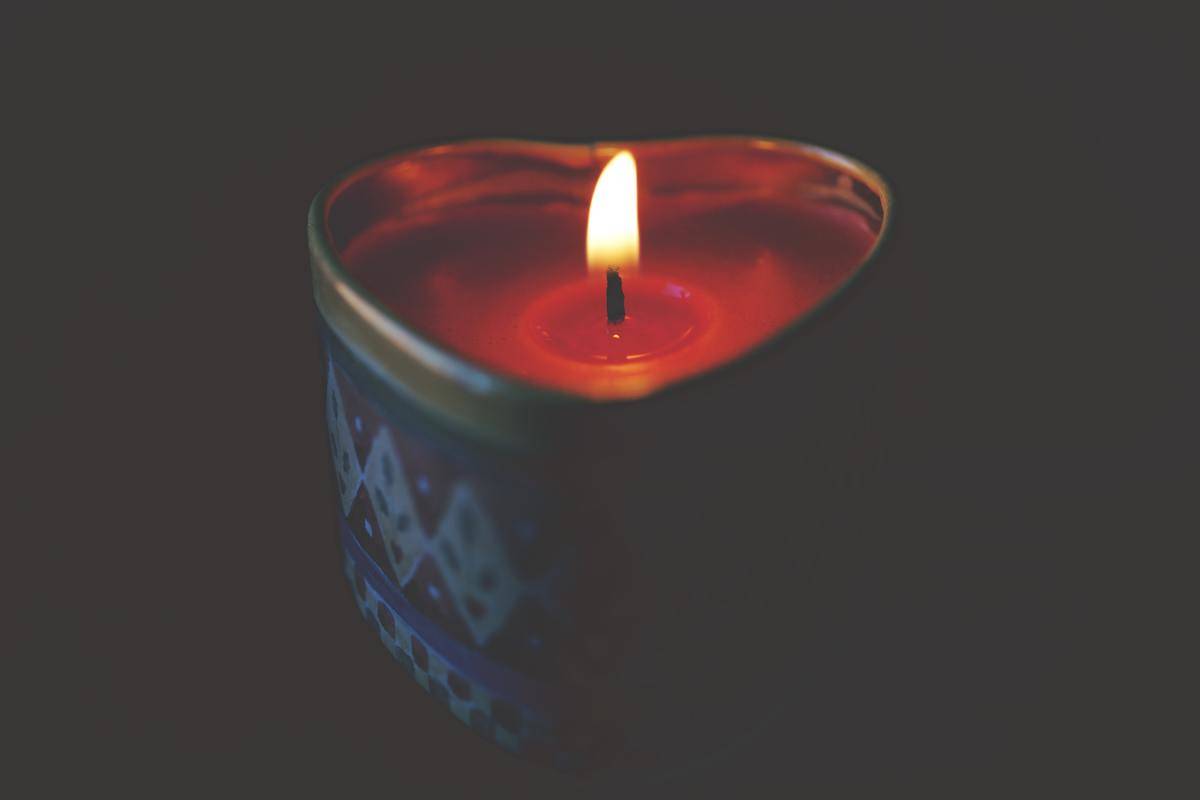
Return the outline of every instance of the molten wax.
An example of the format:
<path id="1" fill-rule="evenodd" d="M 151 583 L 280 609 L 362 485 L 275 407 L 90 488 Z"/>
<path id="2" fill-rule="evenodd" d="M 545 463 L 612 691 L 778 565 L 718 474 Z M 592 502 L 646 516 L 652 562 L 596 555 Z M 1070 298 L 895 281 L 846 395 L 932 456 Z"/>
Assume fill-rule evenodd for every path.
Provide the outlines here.
<path id="1" fill-rule="evenodd" d="M 878 238 L 878 212 L 849 189 L 849 179 L 808 175 L 819 169 L 801 162 L 796 171 L 816 185 L 789 183 L 795 175 L 754 162 L 734 173 L 751 184 L 750 190 L 672 192 L 666 166 L 655 183 L 656 160 L 637 155 L 647 186 L 640 189 L 641 249 L 639 269 L 622 275 L 628 318 L 613 325 L 606 317 L 604 273 L 589 273 L 584 252 L 589 181 L 582 181 L 577 203 L 548 191 L 545 199 L 466 201 L 417 215 L 395 214 L 356 232 L 341 248 L 342 261 L 353 276 L 406 326 L 468 360 L 534 385 L 595 398 L 635 397 L 728 362 L 775 335 L 838 291 L 861 265 Z M 766 190 L 754 190 L 755 168 L 760 169 Z M 521 185 L 527 193 L 530 178 L 522 172 Z"/>

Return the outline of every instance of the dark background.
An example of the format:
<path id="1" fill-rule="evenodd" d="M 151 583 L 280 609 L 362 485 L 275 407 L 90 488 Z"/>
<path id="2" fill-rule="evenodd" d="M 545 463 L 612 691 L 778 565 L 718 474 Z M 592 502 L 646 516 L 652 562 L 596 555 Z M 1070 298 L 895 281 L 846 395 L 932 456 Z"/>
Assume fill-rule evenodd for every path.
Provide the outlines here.
<path id="1" fill-rule="evenodd" d="M 798 627 L 812 655 L 762 730 L 658 785 L 695 794 L 843 793 L 1021 788 L 1036 795 L 1165 783 L 1183 744 L 1167 735 L 1182 703 L 1169 688 L 1177 641 L 1195 637 L 1139 603 L 1186 607 L 1162 536 L 1195 530 L 1175 495 L 1195 484 L 1190 279 L 1196 255 L 1179 244 L 1195 206 L 1186 113 L 1192 102 L 1184 26 L 1141 3 L 1133 15 L 1092 8 L 918 6 L 774 9 L 739 3 L 704 11 L 698 4 L 423 10 L 393 7 L 387 16 L 341 7 L 271 13 L 168 9 L 12 10 L 3 34 L 9 255 L 5 285 L 9 459 L 4 664 L 6 762 L 48 787 L 63 779 L 173 792 L 183 787 L 402 791 L 441 786 L 453 795 L 583 792 L 577 780 L 523 764 L 477 738 L 407 680 L 356 616 L 339 569 L 304 230 L 307 203 L 323 183 L 350 163 L 406 144 L 473 135 L 582 139 L 713 131 L 763 133 L 829 145 L 882 171 L 896 190 L 900 221 L 888 253 L 861 295 L 861 336 L 889 342 L 909 380 L 891 423 L 900 457 L 884 452 L 870 479 L 884 501 L 859 514 L 863 524 L 821 552 L 810 614 Z"/>

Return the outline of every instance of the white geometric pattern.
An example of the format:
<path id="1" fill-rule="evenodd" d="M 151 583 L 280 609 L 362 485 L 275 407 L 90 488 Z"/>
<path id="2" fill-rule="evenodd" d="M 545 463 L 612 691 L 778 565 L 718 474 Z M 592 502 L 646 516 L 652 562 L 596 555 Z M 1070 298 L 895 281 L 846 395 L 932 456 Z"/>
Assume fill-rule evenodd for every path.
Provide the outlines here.
<path id="1" fill-rule="evenodd" d="M 504 553 L 504 549 L 491 521 L 476 500 L 469 487 L 461 483 L 454 488 L 448 508 L 439 525 L 434 553 L 454 597 L 476 641 L 482 643 L 502 627 L 519 596 L 518 581 Z"/>
<path id="2" fill-rule="evenodd" d="M 434 559 L 459 611 L 477 644 L 485 644 L 503 625 L 522 593 L 520 581 L 508 561 L 504 546 L 493 523 L 466 481 L 459 481 L 450 489 L 450 502 L 432 537 L 425 535 L 413 504 L 403 462 L 387 429 L 382 427 L 370 446 L 365 471 L 360 470 L 331 359 L 328 380 L 327 418 L 335 466 L 342 489 L 343 515 L 349 515 L 361 479 L 365 481 L 368 497 L 376 516 L 402 589 L 411 579 L 420 560 L 427 555 Z"/>
<path id="3" fill-rule="evenodd" d="M 386 428 L 381 428 L 372 444 L 365 470 L 365 483 L 370 501 L 380 526 L 384 541 L 388 543 L 387 552 L 393 568 L 402 586 L 408 581 L 424 551 L 425 543 L 411 497 L 405 471 L 390 434 Z"/>
<path id="4" fill-rule="evenodd" d="M 334 469 L 337 476 L 343 515 L 348 515 L 358 490 L 362 474 L 350 429 L 346 419 L 344 403 L 334 375 L 334 368 L 331 360 L 327 381 L 326 414 Z"/>

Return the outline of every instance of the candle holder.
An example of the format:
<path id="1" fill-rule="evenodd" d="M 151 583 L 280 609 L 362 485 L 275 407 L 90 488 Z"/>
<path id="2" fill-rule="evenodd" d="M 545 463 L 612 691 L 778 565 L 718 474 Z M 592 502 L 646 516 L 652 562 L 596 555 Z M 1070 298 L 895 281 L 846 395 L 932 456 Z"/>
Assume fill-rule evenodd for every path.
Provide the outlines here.
<path id="1" fill-rule="evenodd" d="M 315 197 L 308 220 L 311 263 L 326 361 L 326 415 L 339 507 L 338 531 L 346 574 L 360 611 L 402 669 L 464 724 L 510 751 L 567 769 L 644 770 L 693 758 L 751 725 L 771 705 L 772 689 L 795 675 L 788 627 L 808 564 L 774 563 L 772 530 L 815 537 L 837 503 L 854 456 L 845 452 L 845 432 L 861 424 L 844 393 L 864 388 L 845 379 L 846 365 L 819 353 L 808 333 L 877 251 L 890 219 L 890 194 L 881 177 L 850 159 L 809 145 L 752 137 L 702 137 L 668 141 L 574 145 L 511 141 L 466 141 L 397 153 L 352 169 Z M 651 370 L 577 391 L 555 384 L 552 370 L 515 375 L 459 341 L 450 326 L 472 325 L 473 305 L 457 308 L 455 297 L 482 293 L 458 283 L 473 268 L 486 284 L 519 255 L 471 259 L 458 253 L 471 226 L 545 213 L 547 233 L 507 221 L 495 228 L 553 248 L 570 237 L 549 231 L 553 219 L 583 220 L 596 174 L 612 154 L 627 148 L 637 154 L 649 259 L 656 231 L 722 210 L 785 200 L 850 226 L 865 244 L 843 268 L 815 256 L 808 280 L 812 302 L 738 352 L 684 374 L 657 376 Z M 468 263 L 447 276 L 428 269 L 400 301 L 349 256 L 364 238 L 383 230 L 414 244 L 385 268 L 399 274 L 442 257 Z M 812 373 L 812 388 L 781 390 L 798 369 Z M 800 446 L 804 452 L 781 476 L 775 465 L 783 451 Z M 796 493 L 805 497 L 807 523 L 796 520 Z M 417 292 L 423 307 L 403 310 Z"/>

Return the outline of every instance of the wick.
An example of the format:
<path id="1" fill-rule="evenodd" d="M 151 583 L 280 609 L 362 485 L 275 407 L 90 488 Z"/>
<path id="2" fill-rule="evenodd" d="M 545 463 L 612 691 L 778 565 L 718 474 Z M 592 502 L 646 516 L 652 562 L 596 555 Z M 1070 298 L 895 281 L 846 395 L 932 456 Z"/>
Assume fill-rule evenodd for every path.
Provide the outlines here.
<path id="1" fill-rule="evenodd" d="M 607 318 L 610 323 L 621 323 L 626 317 L 624 294 L 622 288 L 622 281 L 617 267 L 609 267 L 607 273 L 606 299 L 607 303 Z"/>

